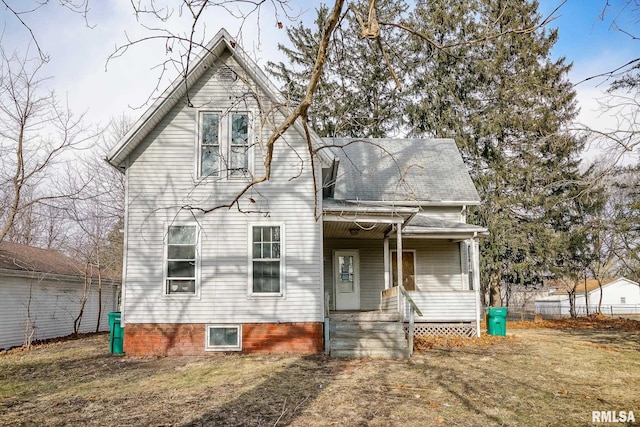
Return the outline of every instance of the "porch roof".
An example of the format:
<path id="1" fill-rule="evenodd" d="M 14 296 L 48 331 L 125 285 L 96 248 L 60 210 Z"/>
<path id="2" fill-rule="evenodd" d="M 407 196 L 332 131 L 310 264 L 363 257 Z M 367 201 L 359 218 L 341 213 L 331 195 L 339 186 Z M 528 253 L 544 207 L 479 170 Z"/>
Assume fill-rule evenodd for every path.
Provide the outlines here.
<path id="1" fill-rule="evenodd" d="M 471 224 L 461 223 L 431 217 L 424 213 L 416 213 L 413 217 L 403 229 L 403 237 L 410 237 L 437 238 L 462 238 L 471 237 L 475 235 L 480 236 L 487 236 L 489 231 L 485 228 Z"/>
<path id="2" fill-rule="evenodd" d="M 322 201 L 323 211 L 325 218 L 329 217 L 329 220 L 341 220 L 338 218 L 343 218 L 347 221 L 356 221 L 364 218 L 371 219 L 371 222 L 382 222 L 403 223 L 414 215 L 418 213 L 419 207 L 396 206 L 398 205 L 386 204 L 362 203 L 357 201 L 339 200 L 329 198 Z M 387 218 L 391 221 L 384 221 L 383 218 Z"/>
<path id="3" fill-rule="evenodd" d="M 419 212 L 419 208 L 384 204 L 361 203 L 352 201 L 329 199 L 323 199 L 323 205 L 324 227 L 325 237 L 340 238 L 381 239 L 392 231 L 391 224 L 402 224 L 402 231 L 403 237 L 411 238 L 436 239 L 464 239 L 476 236 L 488 236 L 488 229 L 470 224 L 455 222 L 433 217 L 426 213 Z"/>

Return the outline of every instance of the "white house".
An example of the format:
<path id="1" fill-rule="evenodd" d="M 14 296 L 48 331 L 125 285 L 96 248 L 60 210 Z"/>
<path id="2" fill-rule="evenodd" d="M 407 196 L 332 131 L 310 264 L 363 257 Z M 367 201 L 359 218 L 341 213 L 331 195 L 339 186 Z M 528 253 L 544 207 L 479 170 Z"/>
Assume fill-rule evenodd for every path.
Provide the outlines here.
<path id="1" fill-rule="evenodd" d="M 108 155 L 108 161 L 126 174 L 125 252 L 122 297 L 122 320 L 125 352 L 131 355 L 203 354 L 208 351 L 318 352 L 329 347 L 329 312 L 384 313 L 374 320 L 392 320 L 402 327 L 417 307 L 422 316 L 415 317 L 422 329 L 457 328 L 463 333 L 478 334 L 480 314 L 477 240 L 487 229 L 466 224 L 466 209 L 480 200 L 453 139 L 421 140 L 322 139 L 298 121 L 286 130 L 273 146 L 270 180 L 261 180 L 271 148 L 265 144 L 291 109 L 268 79 L 223 29 L 191 66 L 187 80 L 177 79 L 151 106 Z"/>
<path id="2" fill-rule="evenodd" d="M 595 313 L 600 302 L 600 296 L 602 292 L 601 312 L 608 315 L 629 314 L 640 314 L 640 284 L 622 277 L 615 279 L 604 279 L 601 291 L 597 280 L 590 279 L 577 286 L 575 294 L 575 306 L 577 315 L 586 315 L 588 305 L 590 313 Z M 569 297 L 564 289 L 558 289 L 551 295 L 535 300 L 535 312 L 543 315 L 564 316 L 570 316 L 570 308 Z M 585 286 L 587 293 L 585 298 Z"/>
<path id="3" fill-rule="evenodd" d="M 35 341 L 71 335 L 74 331 L 74 321 L 79 315 L 85 287 L 84 266 L 54 250 L 36 248 L 3 241 L 0 245 L 0 349 L 6 349 Z M 107 312 L 116 310 L 120 282 L 105 276 L 101 295 L 99 295 L 95 278 L 86 295 L 86 301 L 78 332 L 82 333 L 100 331 L 109 331 Z"/>

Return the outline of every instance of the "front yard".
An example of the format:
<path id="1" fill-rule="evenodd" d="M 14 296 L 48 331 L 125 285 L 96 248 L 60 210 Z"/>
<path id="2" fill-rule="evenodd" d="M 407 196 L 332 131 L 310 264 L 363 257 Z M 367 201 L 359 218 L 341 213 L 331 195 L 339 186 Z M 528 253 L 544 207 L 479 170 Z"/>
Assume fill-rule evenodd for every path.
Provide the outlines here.
<path id="1" fill-rule="evenodd" d="M 330 359 L 323 356 L 271 356 L 215 355 L 204 358 L 186 357 L 137 359 L 108 355 L 108 335 L 97 335 L 69 341 L 41 345 L 32 350 L 0 353 L 0 425 L 58 425 L 255 426 L 260 425 L 335 426 L 488 426 L 591 425 L 592 411 L 632 411 L 640 423 L 640 329 L 597 325 L 589 327 L 508 329 L 509 337 L 462 347 L 444 347 L 437 342 L 408 361 Z"/>

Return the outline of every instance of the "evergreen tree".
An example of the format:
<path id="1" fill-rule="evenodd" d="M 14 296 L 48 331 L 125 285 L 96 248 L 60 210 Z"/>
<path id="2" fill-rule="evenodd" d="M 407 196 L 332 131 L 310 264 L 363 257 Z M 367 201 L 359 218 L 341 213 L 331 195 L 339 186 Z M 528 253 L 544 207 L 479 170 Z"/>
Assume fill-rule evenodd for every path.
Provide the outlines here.
<path id="1" fill-rule="evenodd" d="M 405 83 L 402 93 L 394 89 L 391 76 L 383 58 L 369 42 L 357 39 L 357 27 L 354 22 L 344 23 L 336 37 L 323 81 L 324 89 L 315 99 L 312 123 L 321 135 L 354 137 L 393 136 L 397 128 L 415 137 L 452 137 L 458 143 L 481 196 L 482 203 L 472 216 L 473 220 L 489 229 L 490 236 L 483 241 L 483 284 L 488 285 L 491 305 L 500 304 L 500 288 L 511 284 L 534 285 L 548 272 L 562 246 L 556 243 L 556 232 L 569 232 L 573 227 L 565 221 L 575 221 L 572 201 L 581 194 L 578 156 L 583 147 L 583 141 L 569 134 L 564 128 L 576 117 L 575 93 L 567 77 L 570 66 L 562 59 L 552 61 L 549 54 L 559 34 L 541 28 L 542 18 L 537 12 L 538 2 L 525 0 L 418 0 L 406 18 L 404 4 L 395 2 L 387 4 L 378 16 L 395 70 Z M 282 48 L 294 65 L 302 69 L 312 62 L 317 35 L 300 25 L 289 33 L 294 47 Z M 271 70 L 294 89 L 305 82 L 304 75 L 291 72 L 282 63 Z M 318 25 L 322 24 L 323 8 L 318 11 Z M 411 31 L 398 32 L 399 26 Z"/>
<path id="2" fill-rule="evenodd" d="M 537 12 L 537 1 L 472 0 L 451 2 L 421 2 L 417 4 L 413 25 L 430 34 L 443 45 L 451 41 L 480 40 L 491 34 L 502 34 L 480 43 L 468 43 L 438 52 L 432 67 L 432 81 L 418 81 L 410 111 L 414 135 L 454 137 L 460 147 L 482 198 L 482 203 L 475 213 L 476 222 L 489 228 L 490 236 L 483 241 L 483 283 L 489 287 L 490 304 L 500 304 L 500 289 L 515 283 L 523 285 L 535 284 L 545 274 L 554 255 L 549 243 L 549 235 L 555 231 L 553 217 L 567 207 L 566 200 L 577 195 L 575 183 L 579 181 L 578 156 L 583 147 L 582 141 L 568 134 L 563 128 L 576 116 L 575 94 L 567 77 L 569 66 L 562 60 L 550 61 L 550 51 L 557 38 L 557 31 L 533 30 L 540 25 L 542 18 Z M 419 92 L 437 92 L 438 96 L 420 96 Z M 444 81 L 443 89 L 437 86 Z"/>
<path id="3" fill-rule="evenodd" d="M 314 102 L 309 113 L 310 124 L 319 135 L 345 137 L 382 137 L 397 134 L 403 125 L 403 103 L 400 90 L 396 87 L 382 52 L 376 41 L 360 38 L 355 14 L 351 9 L 342 24 L 336 29 L 330 51 Z M 315 60 L 320 33 L 329 10 L 324 4 L 317 9 L 316 30 L 307 29 L 302 23 L 287 30 L 293 47 L 278 45 L 290 63 L 268 63 L 268 71 L 285 84 L 285 95 L 295 103 L 308 83 L 309 72 Z M 402 50 L 404 33 L 393 29 L 387 29 L 381 38 L 383 48 L 389 57 L 396 73 L 403 75 L 404 59 Z M 391 1 L 379 5 L 378 16 L 379 20 L 401 18 L 408 8 L 403 1 Z M 353 2 L 356 10 L 364 12 L 368 7 L 369 1 Z"/>

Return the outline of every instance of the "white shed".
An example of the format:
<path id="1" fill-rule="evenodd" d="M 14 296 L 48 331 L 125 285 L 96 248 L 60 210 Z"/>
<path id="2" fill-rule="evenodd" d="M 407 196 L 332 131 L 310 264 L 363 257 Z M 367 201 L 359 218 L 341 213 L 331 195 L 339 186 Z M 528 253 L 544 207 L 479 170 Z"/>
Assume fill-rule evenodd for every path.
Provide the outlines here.
<path id="1" fill-rule="evenodd" d="M 603 314 L 613 315 L 632 314 L 640 314 L 640 284 L 622 277 L 620 278 L 603 280 L 601 310 Z M 576 290 L 575 307 L 578 315 L 586 315 L 588 305 L 590 313 L 594 313 L 597 309 L 600 302 L 600 295 L 601 291 L 596 280 L 590 279 L 578 286 Z M 560 289 L 549 296 L 541 298 L 535 300 L 535 312 L 544 315 L 569 316 L 569 297 L 565 291 Z M 585 299 L 585 286 L 587 294 Z"/>
<path id="2" fill-rule="evenodd" d="M 80 311 L 84 288 L 84 271 L 83 264 L 69 258 L 54 250 L 37 248 L 2 241 L 0 245 L 0 349 L 6 349 L 25 344 L 28 339 L 35 341 L 70 335 L 74 332 L 74 322 Z M 118 290 L 120 282 L 110 277 L 103 278 L 101 296 L 98 291 L 97 278 L 92 277 L 79 329 L 80 333 L 95 332 L 97 327 L 99 331 L 109 331 L 107 313 L 117 309 Z"/>

